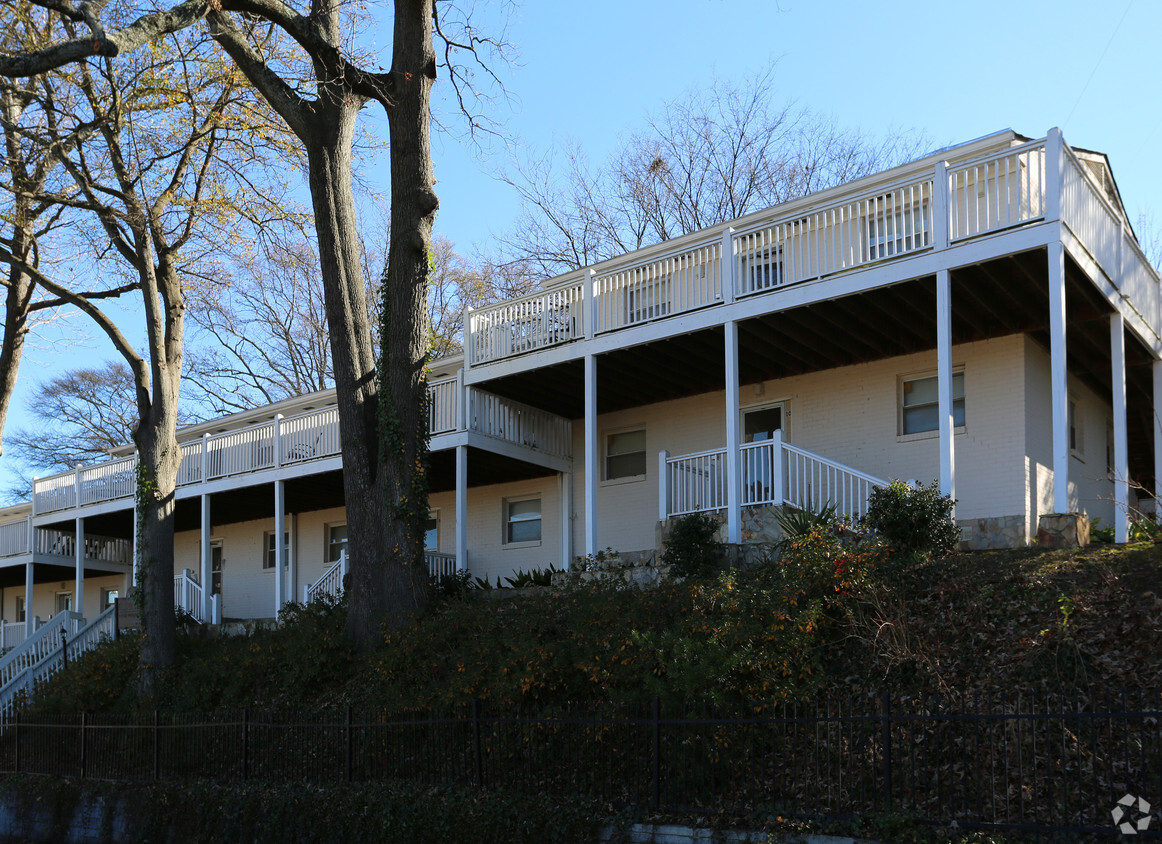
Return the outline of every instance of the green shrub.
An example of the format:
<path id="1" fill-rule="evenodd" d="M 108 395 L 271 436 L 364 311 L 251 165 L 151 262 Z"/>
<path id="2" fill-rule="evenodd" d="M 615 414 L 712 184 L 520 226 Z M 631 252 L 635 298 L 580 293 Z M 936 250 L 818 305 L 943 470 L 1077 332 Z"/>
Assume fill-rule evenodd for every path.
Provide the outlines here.
<path id="1" fill-rule="evenodd" d="M 721 567 L 724 555 L 722 546 L 715 538 L 719 525 L 715 519 L 706 513 L 684 515 L 676 519 L 671 527 L 666 549 L 661 558 L 661 564 L 671 566 L 673 573 L 683 577 L 696 577 L 709 575 Z"/>
<path id="2" fill-rule="evenodd" d="M 449 574 L 442 574 L 438 576 L 431 576 L 431 586 L 433 594 L 439 597 L 449 598 L 462 597 L 472 586 L 472 577 L 466 570 L 460 570 Z"/>
<path id="3" fill-rule="evenodd" d="M 775 517 L 782 534 L 781 545 L 785 547 L 789 542 L 818 530 L 828 530 L 837 526 L 838 518 L 836 506 L 829 503 L 817 511 L 806 508 L 787 506 L 776 509 Z"/>
<path id="4" fill-rule="evenodd" d="M 940 493 L 935 482 L 928 486 L 920 485 L 913 487 L 899 480 L 894 480 L 887 487 L 873 489 L 869 499 L 868 513 L 864 518 L 864 525 L 877 533 L 899 553 L 913 552 L 942 556 L 955 550 L 959 542 L 959 530 L 952 518 L 954 502 L 950 497 Z"/>

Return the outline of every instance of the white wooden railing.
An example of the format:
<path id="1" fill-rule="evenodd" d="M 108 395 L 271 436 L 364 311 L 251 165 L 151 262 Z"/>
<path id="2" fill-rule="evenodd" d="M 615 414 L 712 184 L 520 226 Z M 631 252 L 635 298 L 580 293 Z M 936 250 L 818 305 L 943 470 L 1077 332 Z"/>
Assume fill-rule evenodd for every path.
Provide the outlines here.
<path id="1" fill-rule="evenodd" d="M 833 505 L 838 513 L 857 518 L 866 513 L 868 498 L 873 488 L 887 486 L 886 481 L 783 441 L 779 431 L 776 438 L 740 446 L 740 507 L 745 508 L 784 504 L 817 511 Z M 659 462 L 661 470 L 659 513 L 663 518 L 724 509 L 728 506 L 727 449 L 717 449 L 672 457 L 661 451 Z"/>
<path id="2" fill-rule="evenodd" d="M 429 403 L 429 433 L 433 435 L 456 430 L 458 426 L 457 411 L 459 386 L 460 382 L 458 378 L 452 377 L 432 382 L 428 385 Z"/>
<path id="3" fill-rule="evenodd" d="M 0 557 L 7 557 L 30 553 L 30 534 L 31 516 L 19 520 L 0 524 Z"/>
<path id="4" fill-rule="evenodd" d="M 77 481 L 80 494 L 81 506 L 103 501 L 111 500 L 133 495 L 136 479 L 135 474 L 136 460 L 133 456 L 81 467 L 77 471 L 78 477 Z"/>
<path id="5" fill-rule="evenodd" d="M 1044 216 L 1046 208 L 1046 142 L 1041 140 L 1014 147 L 951 167 L 948 171 L 948 192 L 949 238 L 953 242 L 1040 219 Z"/>
<path id="6" fill-rule="evenodd" d="M 1064 208 L 1078 208 L 1077 220 L 1087 219 L 1079 178 L 1065 172 L 1061 185 L 1048 185 L 1047 140 L 1012 145 L 984 156 L 921 168 L 893 184 L 860 191 L 810 209 L 775 207 L 766 217 L 733 229 L 722 226 L 709 230 L 696 242 L 668 252 L 633 253 L 586 276 L 583 270 L 567 275 L 553 289 L 471 312 L 466 331 L 469 366 L 500 360 L 520 353 L 679 314 L 725 301 L 724 287 L 733 278 L 733 296 L 748 296 L 882 261 L 891 260 L 1043 219 L 1047 211 L 1049 191 L 1062 190 Z M 1106 232 L 1078 234 L 1084 242 L 1119 243 Z M 1091 226 L 1103 226 L 1098 212 Z"/>
<path id="7" fill-rule="evenodd" d="M 84 559 L 124 565 L 129 565 L 132 561 L 132 540 L 120 538 L 86 534 L 84 542 Z M 59 530 L 37 529 L 34 534 L 34 549 L 37 554 L 55 556 L 75 560 L 76 548 L 76 537 L 74 533 Z"/>
<path id="8" fill-rule="evenodd" d="M 1061 207 L 1062 219 L 1121 292 L 1155 330 L 1162 320 L 1159 276 L 1139 247 L 1130 228 L 1085 165 L 1069 148 L 1064 147 Z"/>
<path id="9" fill-rule="evenodd" d="M 20 645 L 0 659 L 0 689 L 6 688 L 20 673 L 43 660 L 51 652 L 60 650 L 63 636 L 72 637 L 84 626 L 84 617 L 79 613 L 68 611 L 62 611 L 40 627 Z"/>
<path id="10" fill-rule="evenodd" d="M 596 333 L 602 333 L 696 309 L 721 300 L 721 240 L 717 236 L 707 241 L 614 269 L 593 278 L 593 291 L 596 302 Z"/>
<path id="11" fill-rule="evenodd" d="M 888 482 L 787 443 L 783 443 L 783 451 L 786 458 L 784 503 L 803 509 L 817 512 L 826 507 L 834 507 L 838 514 L 858 518 L 866 514 L 868 501 L 872 489 L 887 486 Z"/>
<path id="12" fill-rule="evenodd" d="M 325 594 L 337 597 L 342 594 L 344 579 L 349 570 L 346 549 L 340 553 L 340 558 L 314 583 L 304 585 L 303 598 L 304 603 L 309 603 L 316 598 Z"/>
<path id="13" fill-rule="evenodd" d="M 673 516 L 724 509 L 727 505 L 728 484 L 725 448 L 672 457 L 663 451 L 659 463 L 662 469 L 661 500 L 667 516 Z"/>
<path id="14" fill-rule="evenodd" d="M 470 387 L 468 392 L 468 412 L 467 425 L 469 430 L 552 455 L 570 457 L 572 453 L 572 424 L 570 420 L 520 402 Z"/>
<path id="15" fill-rule="evenodd" d="M 472 363 L 481 363 L 556 345 L 584 336 L 584 284 L 579 280 L 571 283 L 567 279 L 562 285 L 517 299 L 471 311 L 468 316 L 466 352 Z"/>
<path id="16" fill-rule="evenodd" d="M 734 273 L 738 295 L 743 296 L 827 275 L 832 273 L 930 248 L 932 244 L 933 212 L 933 176 L 927 175 L 827 205 L 807 214 L 799 213 L 750 226 L 733 234 Z"/>
<path id="17" fill-rule="evenodd" d="M 203 438 L 181 444 L 182 458 L 176 481 L 179 487 L 214 479 L 341 455 L 338 411 L 334 406 Z M 454 431 L 466 426 L 471 430 L 554 455 L 569 456 L 573 445 L 570 421 L 532 406 L 470 388 L 465 391 L 459 378 L 440 379 L 429 385 L 429 432 L 435 434 Z M 134 494 L 136 457 L 124 457 L 34 481 L 34 508 L 39 515 L 73 508 L 79 496 L 82 505 L 129 498 Z M 0 525 L 0 557 L 28 552 L 21 548 L 20 521 Z M 468 422 L 461 422 L 459 402 L 466 393 L 469 398 Z M 60 553 L 50 548 L 40 548 L 50 553 Z"/>
<path id="18" fill-rule="evenodd" d="M 338 410 L 335 406 L 280 419 L 277 423 L 279 450 L 277 457 L 281 465 L 334 456 L 341 453 L 341 443 Z"/>
<path id="19" fill-rule="evenodd" d="M 430 576 L 437 578 L 447 575 L 454 575 L 457 571 L 456 554 L 445 553 L 434 551 L 424 551 L 424 557 Z"/>
<path id="20" fill-rule="evenodd" d="M 194 578 L 190 569 L 185 569 L 179 574 L 174 576 L 174 605 L 176 609 L 184 611 L 200 624 L 205 622 L 202 604 L 202 586 Z"/>
<path id="21" fill-rule="evenodd" d="M 5 652 L 23 643 L 27 637 L 27 626 L 24 621 L 17 622 L 0 622 L 0 652 Z M 39 628 L 39 619 L 34 617 L 34 628 Z"/>
<path id="22" fill-rule="evenodd" d="M 0 662 L 0 719 L 6 720 L 12 716 L 19 702 L 32 694 L 36 686 L 61 669 L 68 660 L 76 659 L 99 645 L 116 637 L 116 609 L 111 605 L 88 625 L 78 613 L 62 612 L 3 658 Z"/>

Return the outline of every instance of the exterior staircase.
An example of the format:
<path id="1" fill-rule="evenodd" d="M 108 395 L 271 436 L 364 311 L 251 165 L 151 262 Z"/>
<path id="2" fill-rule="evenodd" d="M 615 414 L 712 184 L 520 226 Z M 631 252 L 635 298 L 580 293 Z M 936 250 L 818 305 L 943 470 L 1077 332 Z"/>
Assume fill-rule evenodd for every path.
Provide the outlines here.
<path id="1" fill-rule="evenodd" d="M 111 605 L 88 625 L 79 613 L 64 610 L 0 659 L 0 721 L 6 721 L 14 715 L 19 704 L 34 693 L 36 686 L 67 665 L 68 660 L 77 658 L 100 644 L 117 638 L 116 607 Z"/>

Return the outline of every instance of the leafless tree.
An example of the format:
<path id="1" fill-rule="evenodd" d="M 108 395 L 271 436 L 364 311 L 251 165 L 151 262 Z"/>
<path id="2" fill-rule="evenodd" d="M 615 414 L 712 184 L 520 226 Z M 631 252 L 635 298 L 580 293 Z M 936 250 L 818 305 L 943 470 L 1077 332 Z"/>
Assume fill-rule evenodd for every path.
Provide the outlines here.
<path id="1" fill-rule="evenodd" d="M 131 373 L 137 421 L 132 434 L 139 455 L 138 510 L 145 633 L 141 653 L 143 693 L 152 694 L 160 671 L 172 663 L 174 643 L 172 578 L 174 490 L 180 454 L 176 439 L 185 314 L 184 287 L 215 263 L 215 245 L 228 235 L 230 218 L 241 209 L 230 198 L 244 196 L 247 208 L 278 208 L 277 197 L 264 197 L 241 167 L 253 159 L 255 134 L 245 117 L 260 110 L 232 66 L 210 50 L 206 36 L 193 32 L 168 35 L 162 54 L 139 53 L 116 63 L 105 57 L 71 66 L 69 73 L 37 76 L 40 95 L 30 102 L 19 130 L 21 142 L 66 150 L 59 160 L 69 179 L 67 190 L 42 190 L 33 201 L 62 209 L 77 225 L 56 233 L 51 248 L 43 235 L 37 241 L 38 250 L 52 249 L 73 259 L 74 273 L 63 272 L 67 259 L 52 267 L 34 265 L 6 246 L 0 246 L 0 259 L 27 276 L 37 287 L 87 315 L 110 339 Z M 148 352 L 139 354 L 112 316 L 74 284 L 78 260 L 116 291 L 137 291 L 144 315 Z M 76 31 L 65 7 L 64 32 Z M 46 22 L 58 12 L 39 12 Z M 93 125 L 89 134 L 77 129 Z"/>
<path id="2" fill-rule="evenodd" d="M 471 109 L 472 75 L 452 58 L 462 53 L 487 78 L 486 54 L 501 44 L 480 35 L 451 3 L 432 0 L 400 0 L 394 4 L 391 69 L 376 73 L 343 39 L 345 5 L 329 0 L 314 1 L 306 15 L 279 0 L 190 0 L 148 10 L 127 26 L 107 25 L 99 19 L 104 7 L 98 0 L 77 6 L 70 0 L 31 0 L 56 11 L 85 31 L 82 36 L 56 37 L 47 46 L 0 57 L 0 75 L 29 76 L 72 65 L 94 55 L 123 57 L 169 33 L 205 20 L 214 38 L 299 140 L 306 153 L 341 426 L 348 527 L 351 535 L 348 633 L 366 648 L 377 642 L 381 623 L 399 624 L 427 600 L 427 579 L 422 560 L 426 497 L 426 389 L 428 265 L 432 225 L 438 206 L 430 153 L 431 87 L 441 66 L 462 108 Z M 375 356 L 365 290 L 361 279 L 356 216 L 351 181 L 352 145 L 358 111 L 373 101 L 386 110 L 390 137 L 391 239 L 382 288 L 379 361 Z M 298 49 L 297 63 L 272 58 L 265 42 L 272 29 L 285 33 Z"/>
<path id="3" fill-rule="evenodd" d="M 74 369 L 50 379 L 34 388 L 26 408 L 32 422 L 11 432 L 8 438 L 10 456 L 24 466 L 51 472 L 66 471 L 79 464 L 105 458 L 110 449 L 130 443 L 137 423 L 134 375 L 124 362 L 113 360 L 95 368 Z M 27 500 L 31 492 L 30 478 L 21 476 L 21 489 L 10 491 L 15 500 Z M 195 420 L 179 413 L 179 424 L 185 424 Z"/>
<path id="4" fill-rule="evenodd" d="M 529 158 L 504 178 L 522 197 L 524 209 L 511 233 L 501 239 L 501 251 L 512 260 L 523 262 L 542 276 L 552 276 L 719 223 L 883 169 L 919 153 L 919 139 L 901 134 L 877 142 L 857 131 L 842 129 L 835 120 L 789 104 L 780 105 L 772 68 L 744 85 L 716 79 L 710 87 L 669 103 L 638 132 L 630 136 L 604 166 L 592 167 L 575 147 L 566 149 L 563 173 L 559 154 Z"/>

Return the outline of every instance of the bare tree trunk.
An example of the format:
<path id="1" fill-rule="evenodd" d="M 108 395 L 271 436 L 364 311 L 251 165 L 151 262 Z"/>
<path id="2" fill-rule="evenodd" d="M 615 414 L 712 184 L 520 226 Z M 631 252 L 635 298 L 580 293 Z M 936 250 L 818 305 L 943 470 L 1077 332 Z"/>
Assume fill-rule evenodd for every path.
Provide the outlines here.
<path id="1" fill-rule="evenodd" d="M 0 455 L 3 451 L 2 436 L 11 400 L 16 384 L 24 344 L 29 328 L 28 324 L 33 286 L 30 279 L 19 269 L 11 267 L 9 274 L 5 305 L 5 315 L 3 341 L 0 345 Z"/>

